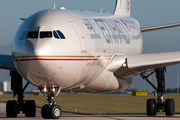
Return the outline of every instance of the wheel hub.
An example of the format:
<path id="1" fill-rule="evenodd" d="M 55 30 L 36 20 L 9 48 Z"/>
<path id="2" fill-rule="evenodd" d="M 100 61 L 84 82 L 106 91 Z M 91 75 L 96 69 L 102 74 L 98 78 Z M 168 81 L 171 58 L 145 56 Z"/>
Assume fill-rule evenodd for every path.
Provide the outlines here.
<path id="1" fill-rule="evenodd" d="M 54 111 L 54 115 L 56 116 L 60 116 L 60 111 L 57 107 Z"/>

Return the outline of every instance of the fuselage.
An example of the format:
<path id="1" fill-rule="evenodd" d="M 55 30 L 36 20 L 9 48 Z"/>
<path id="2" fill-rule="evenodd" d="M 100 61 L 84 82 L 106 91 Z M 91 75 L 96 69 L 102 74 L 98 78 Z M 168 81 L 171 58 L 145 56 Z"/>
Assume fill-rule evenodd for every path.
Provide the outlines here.
<path id="1" fill-rule="evenodd" d="M 120 54 L 124 55 L 131 54 L 140 54 L 142 51 L 142 38 L 139 23 L 134 18 L 127 16 L 119 16 L 113 15 L 79 11 L 71 11 L 63 9 L 56 10 L 43 10 L 32 15 L 25 20 L 19 28 L 14 38 L 12 50 L 15 67 L 22 76 L 28 81 L 39 88 L 44 87 L 61 87 L 63 91 L 88 92 L 102 92 L 123 90 L 129 87 L 132 81 L 129 79 L 115 77 L 114 74 L 106 69 L 114 54 Z"/>

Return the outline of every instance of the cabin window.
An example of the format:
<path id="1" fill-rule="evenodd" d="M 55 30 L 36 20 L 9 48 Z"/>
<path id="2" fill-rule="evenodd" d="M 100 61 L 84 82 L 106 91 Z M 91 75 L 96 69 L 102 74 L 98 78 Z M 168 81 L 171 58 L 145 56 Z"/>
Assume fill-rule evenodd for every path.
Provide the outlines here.
<path id="1" fill-rule="evenodd" d="M 26 39 L 28 32 L 29 31 L 24 31 L 20 38 L 20 40 Z"/>
<path id="2" fill-rule="evenodd" d="M 32 31 L 28 32 L 27 38 L 35 39 L 38 38 L 38 33 L 40 32 L 36 31 Z"/>
<path id="3" fill-rule="evenodd" d="M 40 34 L 40 38 L 43 38 L 41 39 L 46 38 L 51 38 L 52 36 L 52 31 L 41 31 Z"/>

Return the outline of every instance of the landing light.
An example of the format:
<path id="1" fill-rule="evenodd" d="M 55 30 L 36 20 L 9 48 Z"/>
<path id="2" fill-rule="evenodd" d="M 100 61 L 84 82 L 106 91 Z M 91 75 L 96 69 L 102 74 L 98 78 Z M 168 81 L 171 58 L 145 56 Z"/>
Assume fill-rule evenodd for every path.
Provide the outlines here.
<path id="1" fill-rule="evenodd" d="M 45 93 L 47 90 L 46 85 L 44 88 Z"/>
<path id="2" fill-rule="evenodd" d="M 55 89 L 53 85 L 52 91 L 55 92 Z"/>
<path id="3" fill-rule="evenodd" d="M 122 66 L 125 67 L 128 65 L 125 63 L 123 63 Z"/>

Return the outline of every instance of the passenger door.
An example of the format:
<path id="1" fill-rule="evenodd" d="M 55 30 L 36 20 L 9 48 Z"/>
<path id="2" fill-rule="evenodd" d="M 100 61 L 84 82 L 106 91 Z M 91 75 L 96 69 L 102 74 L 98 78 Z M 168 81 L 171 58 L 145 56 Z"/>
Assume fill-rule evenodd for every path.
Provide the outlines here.
<path id="1" fill-rule="evenodd" d="M 72 25 L 76 32 L 79 38 L 81 46 L 81 51 L 82 53 L 86 53 L 87 51 L 86 39 L 79 25 L 74 21 L 70 21 L 71 26 Z"/>

